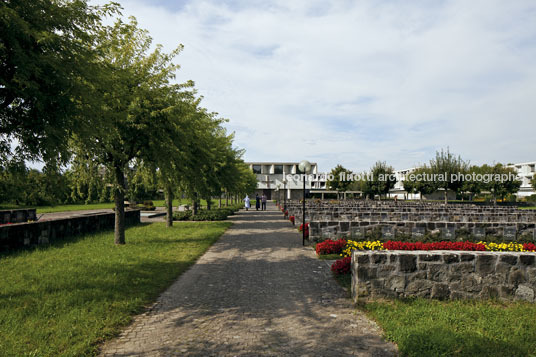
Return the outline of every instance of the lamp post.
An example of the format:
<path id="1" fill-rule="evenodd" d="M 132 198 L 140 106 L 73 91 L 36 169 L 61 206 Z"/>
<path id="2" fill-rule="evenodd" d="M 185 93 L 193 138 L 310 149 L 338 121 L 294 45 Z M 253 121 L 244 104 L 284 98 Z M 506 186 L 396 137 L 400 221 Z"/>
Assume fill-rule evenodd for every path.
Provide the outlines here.
<path id="1" fill-rule="evenodd" d="M 303 175 L 303 191 L 302 212 L 302 245 L 305 245 L 305 213 L 306 207 L 305 209 L 306 194 L 305 190 L 306 188 L 306 177 L 308 173 L 309 175 L 311 168 L 311 164 L 308 160 L 304 160 L 302 161 L 301 161 L 298 167 L 300 171 Z"/>
<path id="2" fill-rule="evenodd" d="M 287 195 L 286 186 L 287 182 L 286 179 L 282 179 L 284 180 L 282 181 L 284 185 L 284 204 L 283 208 L 285 212 L 287 208 L 286 203 L 286 199 Z"/>

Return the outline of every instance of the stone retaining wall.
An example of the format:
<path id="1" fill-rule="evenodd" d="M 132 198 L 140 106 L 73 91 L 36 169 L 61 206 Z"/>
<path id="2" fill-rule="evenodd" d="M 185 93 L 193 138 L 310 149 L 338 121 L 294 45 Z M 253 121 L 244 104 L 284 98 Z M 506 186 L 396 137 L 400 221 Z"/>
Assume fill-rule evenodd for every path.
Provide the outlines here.
<path id="1" fill-rule="evenodd" d="M 36 220 L 36 209 L 15 209 L 11 210 L 0 210 L 0 224 L 19 223 Z"/>
<path id="2" fill-rule="evenodd" d="M 377 229 L 384 230 L 384 235 L 390 239 L 395 239 L 397 234 L 408 235 L 421 235 L 435 231 L 442 234 L 444 240 L 454 240 L 460 233 L 473 235 L 484 240 L 487 235 L 503 236 L 506 241 L 513 241 L 521 235 L 529 236 L 536 240 L 536 223 L 483 222 L 416 222 L 412 221 L 400 222 L 379 221 L 363 221 L 359 222 L 347 221 L 332 221 L 324 222 L 314 221 L 310 222 L 310 240 L 313 242 L 319 242 L 328 238 L 332 238 L 344 236 L 351 237 L 355 239 L 362 239 L 367 231 Z"/>
<path id="3" fill-rule="evenodd" d="M 483 252 L 433 251 L 354 251 L 352 257 L 352 294 L 355 301 L 364 298 L 372 298 L 421 297 L 441 299 L 464 299 L 469 298 L 484 299 L 495 298 L 505 300 L 522 300 L 534 302 L 536 289 L 536 253 Z"/>
<path id="4" fill-rule="evenodd" d="M 0 226 L 0 251 L 25 247 L 47 244 L 80 234 L 93 233 L 105 230 L 113 229 L 115 224 L 115 212 L 108 213 L 98 213 L 82 215 L 61 219 L 23 223 L 18 223 Z M 125 225 L 130 226 L 140 223 L 140 210 L 125 210 Z"/>

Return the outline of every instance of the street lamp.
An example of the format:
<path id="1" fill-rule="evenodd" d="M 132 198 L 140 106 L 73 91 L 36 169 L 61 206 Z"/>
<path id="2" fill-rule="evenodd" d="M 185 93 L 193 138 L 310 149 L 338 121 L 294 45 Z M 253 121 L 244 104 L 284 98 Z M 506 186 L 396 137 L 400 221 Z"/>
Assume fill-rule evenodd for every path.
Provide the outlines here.
<path id="1" fill-rule="evenodd" d="M 311 170 L 311 164 L 308 160 L 304 160 L 300 162 L 298 167 L 300 171 L 303 175 L 303 191 L 302 212 L 302 245 L 305 245 L 305 208 L 306 194 L 305 190 L 306 188 L 306 178 L 307 174 L 309 174 Z"/>
<path id="2" fill-rule="evenodd" d="M 286 203 L 286 199 L 287 195 L 286 186 L 287 183 L 286 179 L 282 179 L 284 180 L 282 181 L 284 185 L 284 208 L 283 206 L 284 212 L 285 212 L 287 208 Z"/>

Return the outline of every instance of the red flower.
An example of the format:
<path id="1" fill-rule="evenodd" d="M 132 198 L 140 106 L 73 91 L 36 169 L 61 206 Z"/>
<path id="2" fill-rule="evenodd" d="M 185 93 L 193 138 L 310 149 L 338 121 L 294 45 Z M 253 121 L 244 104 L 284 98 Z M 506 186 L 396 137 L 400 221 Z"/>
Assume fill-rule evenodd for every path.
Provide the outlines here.
<path id="1" fill-rule="evenodd" d="M 349 274 L 351 271 L 351 257 L 345 257 L 334 262 L 331 267 L 332 272 L 336 274 L 336 275 L 345 274 Z"/>
<path id="2" fill-rule="evenodd" d="M 290 216 L 289 219 L 294 225 L 295 222 L 295 216 Z"/>
<path id="3" fill-rule="evenodd" d="M 316 252 L 318 255 L 331 254 L 338 254 L 342 253 L 342 251 L 347 242 L 346 243 L 346 239 L 340 239 L 336 241 L 330 240 L 329 239 L 316 245 Z"/>
<path id="4" fill-rule="evenodd" d="M 536 245 L 533 243 L 526 243 L 524 244 L 523 245 L 523 249 L 529 251 L 534 251 L 532 252 L 536 251 Z"/>
<path id="5" fill-rule="evenodd" d="M 420 242 L 412 243 L 408 242 L 392 241 L 387 242 L 383 243 L 383 247 L 388 250 L 448 250 L 471 251 L 486 251 L 485 245 L 469 242 L 452 242 L 448 241 L 427 243 Z"/>

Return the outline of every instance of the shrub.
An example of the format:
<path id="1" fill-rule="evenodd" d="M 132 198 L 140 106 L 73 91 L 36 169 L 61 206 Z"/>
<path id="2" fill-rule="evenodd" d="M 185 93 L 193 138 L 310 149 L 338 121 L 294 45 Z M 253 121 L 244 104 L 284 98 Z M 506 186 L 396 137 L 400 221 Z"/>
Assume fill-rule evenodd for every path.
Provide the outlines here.
<path id="1" fill-rule="evenodd" d="M 223 220 L 227 219 L 228 214 L 224 211 L 220 210 L 200 210 L 197 214 L 192 216 L 190 220 L 197 221 L 212 221 Z"/>
<path id="2" fill-rule="evenodd" d="M 335 274 L 338 275 L 345 274 L 349 274 L 351 271 L 351 257 L 345 257 L 343 258 L 338 260 L 333 263 L 331 267 L 331 271 Z"/>
<path id="3" fill-rule="evenodd" d="M 309 236 L 309 223 L 305 223 L 305 237 L 308 238 Z M 299 229 L 298 229 L 301 233 L 303 229 L 303 224 L 300 224 Z"/>
<path id="4" fill-rule="evenodd" d="M 336 240 L 338 241 L 329 240 L 329 239 L 316 245 L 316 252 L 318 255 L 333 254 L 341 254 L 343 249 L 347 243 L 346 240 L 341 238 L 342 239 Z"/>
<path id="5" fill-rule="evenodd" d="M 153 201 L 149 200 L 147 200 L 143 202 L 143 208 L 144 210 L 148 210 L 152 211 L 156 209 L 156 207 L 154 205 Z"/>
<path id="6" fill-rule="evenodd" d="M 173 216 L 173 220 L 181 221 L 185 221 L 190 220 L 190 219 L 192 215 L 192 211 L 191 210 L 188 210 L 184 211 L 179 211 L 174 213 Z"/>

